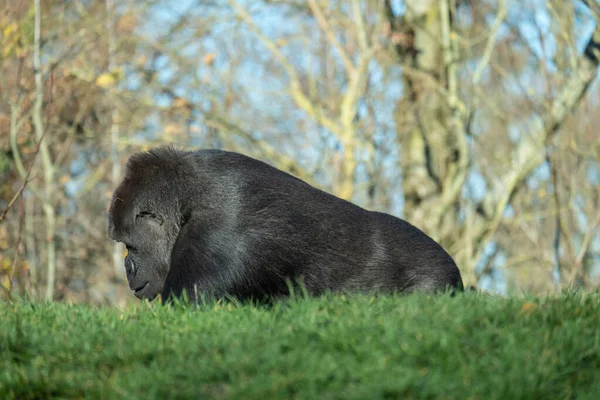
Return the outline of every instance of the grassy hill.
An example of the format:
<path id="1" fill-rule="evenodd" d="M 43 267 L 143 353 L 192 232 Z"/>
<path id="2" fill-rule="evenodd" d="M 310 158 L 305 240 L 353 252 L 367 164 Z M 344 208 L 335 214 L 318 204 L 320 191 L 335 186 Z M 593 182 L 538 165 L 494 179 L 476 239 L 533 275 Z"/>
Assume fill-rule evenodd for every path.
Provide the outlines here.
<path id="1" fill-rule="evenodd" d="M 22 302 L 0 303 L 0 397 L 5 399 L 82 398 L 130 399 L 211 398 L 261 399 L 405 399 L 409 398 L 478 399 L 511 399 L 600 398 L 600 295 L 567 295 L 551 298 L 503 298 L 472 294 L 465 294 L 454 298 L 418 296 L 400 297 L 329 297 L 291 301 L 269 308 L 254 306 L 214 305 L 203 309 L 142 304 L 122 310 L 115 308 Z"/>

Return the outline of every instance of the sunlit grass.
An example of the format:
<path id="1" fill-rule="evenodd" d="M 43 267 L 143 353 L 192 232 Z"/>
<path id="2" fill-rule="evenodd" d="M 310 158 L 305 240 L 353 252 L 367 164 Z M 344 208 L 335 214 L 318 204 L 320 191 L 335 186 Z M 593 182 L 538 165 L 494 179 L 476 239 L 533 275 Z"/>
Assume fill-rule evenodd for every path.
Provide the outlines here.
<path id="1" fill-rule="evenodd" d="M 468 398 L 495 399 L 600 398 L 600 295 L 566 295 L 556 298 L 536 299 L 503 298 L 469 294 L 452 298 L 419 296 L 370 298 L 366 296 L 305 299 L 278 304 L 272 307 L 213 305 L 200 309 L 179 306 L 141 305 L 123 310 L 61 304 L 40 304 L 23 301 L 0 304 L 0 397 L 10 399 L 71 398 L 150 398 L 343 399 L 425 398 L 464 399 Z"/>

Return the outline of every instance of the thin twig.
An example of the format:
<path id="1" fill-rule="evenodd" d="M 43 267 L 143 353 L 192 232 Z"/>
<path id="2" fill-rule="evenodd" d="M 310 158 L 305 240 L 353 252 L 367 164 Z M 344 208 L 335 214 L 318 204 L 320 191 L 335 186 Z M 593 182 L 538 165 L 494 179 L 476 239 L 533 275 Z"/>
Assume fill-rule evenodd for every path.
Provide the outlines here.
<path id="1" fill-rule="evenodd" d="M 23 198 L 21 195 L 20 199 L 19 206 L 20 211 L 19 226 L 17 236 L 17 241 L 15 247 L 15 251 L 11 267 L 11 271 L 9 277 L 9 290 L 12 291 L 13 285 L 14 274 L 16 269 L 17 259 L 18 261 L 19 248 L 22 238 L 23 225 L 24 217 L 24 209 Z"/>
<path id="2" fill-rule="evenodd" d="M 576 279 L 580 271 L 583 266 L 583 261 L 585 256 L 588 251 L 590 245 L 594 236 L 596 230 L 600 225 L 600 211 L 598 211 L 597 215 L 588 230 L 585 234 L 582 241 L 581 247 L 578 253 L 574 263 L 573 268 L 572 279 Z"/>
<path id="3" fill-rule="evenodd" d="M 29 167 L 27 173 L 21 186 L 15 194 L 5 209 L 0 216 L 0 222 L 2 222 L 7 214 L 14 204 L 17 199 L 21 196 L 27 185 L 31 181 L 30 177 L 33 165 L 34 165 L 40 148 L 40 145 L 47 131 L 44 131 L 41 137 L 39 142 L 37 143 L 32 162 Z"/>
<path id="4" fill-rule="evenodd" d="M 342 45 L 337 38 L 330 25 L 329 22 L 323 13 L 321 9 L 315 0 L 308 0 L 309 7 L 310 7 L 319 25 L 323 31 L 326 35 L 329 41 L 337 50 L 348 73 L 348 74 L 352 74 L 356 68 L 353 64 L 350 57 Z"/>
<path id="5" fill-rule="evenodd" d="M 508 13 L 508 8 L 506 5 L 504 0 L 499 1 L 499 7 L 497 15 L 491 29 L 491 32 L 488 38 L 482 58 L 477 66 L 473 75 L 472 82 L 474 85 L 478 83 L 485 68 L 489 64 L 499 32 L 499 28 L 506 17 Z"/>

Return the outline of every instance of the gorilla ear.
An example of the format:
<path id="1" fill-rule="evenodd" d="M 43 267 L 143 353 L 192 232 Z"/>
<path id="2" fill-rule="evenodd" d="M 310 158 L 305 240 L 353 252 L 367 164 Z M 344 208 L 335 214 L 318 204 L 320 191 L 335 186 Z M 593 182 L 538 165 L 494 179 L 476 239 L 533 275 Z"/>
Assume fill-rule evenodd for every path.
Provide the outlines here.
<path id="1" fill-rule="evenodd" d="M 142 211 L 136 215 L 136 220 L 139 218 L 146 219 L 150 219 L 156 222 L 160 225 L 164 224 L 163 223 L 163 218 L 160 216 L 148 211 Z"/>

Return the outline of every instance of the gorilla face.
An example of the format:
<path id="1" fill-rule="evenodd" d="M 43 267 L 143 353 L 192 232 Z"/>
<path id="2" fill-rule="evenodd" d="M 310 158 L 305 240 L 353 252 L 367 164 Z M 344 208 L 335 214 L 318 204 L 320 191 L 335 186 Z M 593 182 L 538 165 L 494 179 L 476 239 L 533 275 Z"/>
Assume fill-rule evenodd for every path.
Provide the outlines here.
<path id="1" fill-rule="evenodd" d="M 145 245 L 143 240 L 138 244 L 129 244 L 135 242 L 125 242 L 127 250 L 127 254 L 124 261 L 124 266 L 130 289 L 134 291 L 134 295 L 140 299 L 153 299 L 162 289 L 168 268 L 168 263 L 156 257 L 163 251 L 157 252 Z M 160 272 L 165 270 L 165 274 Z"/>
<path id="2" fill-rule="evenodd" d="M 120 186 L 114 195 L 109 214 L 109 236 L 114 240 L 124 243 L 127 249 L 127 254 L 124 261 L 124 266 L 130 289 L 134 291 L 134 295 L 140 299 L 152 300 L 162 291 L 169 268 L 169 262 L 173 245 L 172 236 L 167 231 L 168 224 L 165 224 L 162 216 L 154 211 L 140 208 L 136 202 L 130 187 Z"/>

